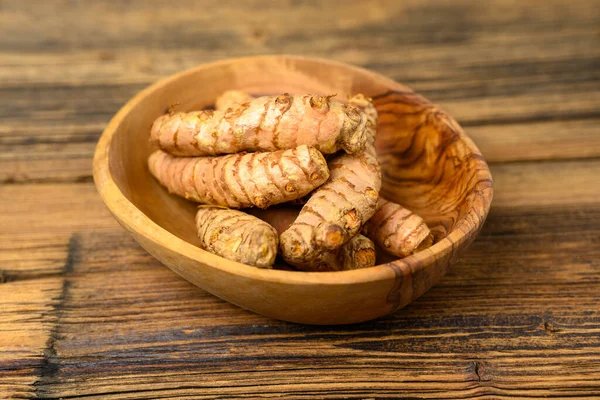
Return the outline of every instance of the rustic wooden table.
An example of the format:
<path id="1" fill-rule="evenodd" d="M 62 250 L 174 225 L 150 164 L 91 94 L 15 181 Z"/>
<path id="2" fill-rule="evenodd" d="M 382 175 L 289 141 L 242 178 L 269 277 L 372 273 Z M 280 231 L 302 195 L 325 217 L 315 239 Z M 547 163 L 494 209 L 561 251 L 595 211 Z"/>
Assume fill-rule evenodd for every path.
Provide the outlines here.
<path id="1" fill-rule="evenodd" d="M 387 397 L 464 398 L 600 397 L 600 2 L 580 0 L 463 2 L 407 1 L 277 2 L 255 0 L 236 4 L 220 1 L 0 1 L 0 347 L 0 397 L 103 398 L 259 397 L 263 396 L 364 398 Z M 148 255 L 111 217 L 96 192 L 91 175 L 91 158 L 97 138 L 115 111 L 136 92 L 164 75 L 220 58 L 273 53 L 290 53 L 324 57 L 367 67 L 405 83 L 441 105 L 465 127 L 488 159 L 495 179 L 495 198 L 489 218 L 477 241 L 447 276 L 415 303 L 386 318 L 353 326 L 337 327 L 302 326 L 273 320 L 239 309 L 187 283 Z"/>

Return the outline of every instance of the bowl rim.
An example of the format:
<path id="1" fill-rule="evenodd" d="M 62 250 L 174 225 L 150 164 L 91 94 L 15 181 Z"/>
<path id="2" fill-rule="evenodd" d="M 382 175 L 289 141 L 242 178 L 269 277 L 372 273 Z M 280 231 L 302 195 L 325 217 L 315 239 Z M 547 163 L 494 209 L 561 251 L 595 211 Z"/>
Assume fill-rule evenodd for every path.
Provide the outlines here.
<path id="1" fill-rule="evenodd" d="M 490 208 L 493 192 L 491 173 L 478 148 L 457 123 L 455 128 L 469 150 L 481 158 L 481 168 L 477 169 L 477 180 L 489 180 L 490 184 L 481 191 L 487 201 L 483 202 L 483 214 L 478 214 L 472 204 L 468 211 L 449 234 L 429 248 L 407 257 L 367 268 L 347 271 L 315 272 L 294 271 L 256 268 L 212 254 L 176 236 L 153 221 L 130 201 L 121 191 L 112 176 L 109 163 L 112 137 L 123 120 L 142 100 L 161 87 L 186 76 L 195 74 L 203 70 L 231 64 L 270 60 L 283 62 L 294 61 L 312 62 L 327 66 L 342 67 L 364 75 L 368 75 L 400 91 L 413 92 L 410 88 L 378 73 L 344 63 L 320 58 L 289 55 L 266 55 L 225 59 L 203 64 L 165 77 L 146 87 L 123 105 L 106 126 L 96 146 L 93 162 L 93 174 L 95 185 L 105 204 L 120 224 L 128 230 L 160 246 L 198 262 L 203 268 L 208 267 L 218 269 L 228 273 L 256 280 L 301 285 L 332 285 L 369 283 L 387 280 L 395 274 L 389 264 L 401 262 L 410 264 L 414 272 L 421 268 L 426 268 L 435 262 L 440 256 L 453 250 L 461 238 L 476 234 L 483 224 Z M 466 218 L 477 223 L 468 225 L 468 230 L 458 229 Z"/>

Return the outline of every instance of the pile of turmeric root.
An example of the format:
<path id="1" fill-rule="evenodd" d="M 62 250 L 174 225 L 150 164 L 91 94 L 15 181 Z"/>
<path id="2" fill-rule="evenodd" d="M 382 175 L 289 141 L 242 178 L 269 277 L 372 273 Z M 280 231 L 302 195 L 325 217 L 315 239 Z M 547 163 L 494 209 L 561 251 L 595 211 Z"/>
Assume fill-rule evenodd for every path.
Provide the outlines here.
<path id="1" fill-rule="evenodd" d="M 397 204 L 380 197 L 381 172 L 374 146 L 378 115 L 371 101 L 363 95 L 356 95 L 345 103 L 334 100 L 334 96 L 288 95 L 254 97 L 240 91 L 227 91 L 217 99 L 215 109 L 184 113 L 171 111 L 155 120 L 151 130 L 151 140 L 160 149 L 151 154 L 148 161 L 150 171 L 156 179 L 172 193 L 201 204 L 198 208 L 196 222 L 201 245 L 204 249 L 226 258 L 261 268 L 272 268 L 279 250 L 284 261 L 297 269 L 305 271 L 337 271 L 370 267 L 375 264 L 376 248 L 401 258 L 432 245 L 433 237 L 423 219 Z M 272 207 L 285 202 L 289 205 Z"/>

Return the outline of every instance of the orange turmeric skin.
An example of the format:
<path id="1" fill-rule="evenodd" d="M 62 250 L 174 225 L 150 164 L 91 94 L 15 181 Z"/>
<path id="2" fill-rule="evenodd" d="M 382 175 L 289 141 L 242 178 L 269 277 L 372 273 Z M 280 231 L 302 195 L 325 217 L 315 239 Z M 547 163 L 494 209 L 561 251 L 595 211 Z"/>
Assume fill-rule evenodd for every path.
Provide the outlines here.
<path id="1" fill-rule="evenodd" d="M 257 218 L 240 211 L 213 207 L 201 207 L 197 210 L 196 221 L 201 247 L 225 258 L 261 268 L 271 268 L 275 260 L 278 247 L 278 235 L 274 228 Z"/>
<path id="2" fill-rule="evenodd" d="M 332 100 L 330 96 L 297 95 L 284 94 L 279 96 L 263 96 L 241 104 L 235 103 L 225 109 L 197 111 L 186 113 L 165 114 L 155 121 L 151 130 L 151 139 L 160 149 L 173 155 L 184 156 L 203 156 L 236 153 L 244 151 L 271 151 L 293 148 L 303 144 L 315 147 L 324 154 L 334 153 L 341 149 L 349 153 L 356 153 L 363 149 L 365 144 L 366 115 L 355 107 Z"/>
<path id="3" fill-rule="evenodd" d="M 297 269 L 316 272 L 349 270 L 354 269 L 367 268 L 375 265 L 376 256 L 374 243 L 365 236 L 358 234 L 339 248 L 332 251 L 322 252 L 314 259 L 307 262 L 293 264 Z M 280 206 L 271 208 L 264 210 L 256 209 L 248 210 L 251 214 L 266 222 L 275 228 L 279 234 L 287 230 L 297 217 L 300 210 L 298 208 L 282 205 Z"/>
<path id="4" fill-rule="evenodd" d="M 378 203 L 377 210 L 373 216 L 363 227 L 362 233 L 372 240 L 387 252 L 398 257 L 403 258 L 431 246 L 433 241 L 433 236 L 422 218 L 398 204 L 380 198 Z"/>
<path id="5" fill-rule="evenodd" d="M 243 153 L 213 157 L 176 157 L 159 150 L 150 155 L 148 162 L 152 175 L 172 193 L 200 203 L 224 206 L 232 208 L 258 207 L 265 208 L 275 204 L 286 202 L 303 196 L 326 181 L 329 176 L 329 171 L 322 154 L 315 149 L 303 145 L 293 149 L 262 153 Z"/>
<path id="6" fill-rule="evenodd" d="M 330 178 L 325 184 L 313 191 L 296 220 L 288 230 L 280 235 L 280 245 L 284 259 L 292 265 L 311 263 L 321 252 L 334 250 L 350 240 L 359 233 L 363 225 L 375 212 L 381 186 L 381 172 L 377 159 L 374 144 L 377 122 L 377 113 L 371 102 L 361 94 L 349 100 L 367 116 L 366 132 L 367 136 L 365 150 L 355 154 L 344 154 L 333 159 L 328 164 L 330 171 Z"/>

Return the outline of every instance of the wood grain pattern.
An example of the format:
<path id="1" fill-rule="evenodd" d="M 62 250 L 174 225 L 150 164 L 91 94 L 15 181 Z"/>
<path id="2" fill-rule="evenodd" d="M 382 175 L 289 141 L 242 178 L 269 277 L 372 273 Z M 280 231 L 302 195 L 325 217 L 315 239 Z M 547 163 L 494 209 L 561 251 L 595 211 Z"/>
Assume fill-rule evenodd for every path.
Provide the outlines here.
<path id="1" fill-rule="evenodd" d="M 489 162 L 547 158 L 598 157 L 600 152 L 594 122 L 584 131 L 572 125 L 598 119 L 598 83 L 600 59 L 598 9 L 592 2 L 555 0 L 515 6 L 508 0 L 497 0 L 486 6 L 463 0 L 444 7 L 430 3 L 381 1 L 365 10 L 360 1 L 350 1 L 338 6 L 324 6 L 339 17 L 333 19 L 312 4 L 297 6 L 286 4 L 275 9 L 260 1 L 249 2 L 242 14 L 224 11 L 218 2 L 181 2 L 177 8 L 160 1 L 132 3 L 130 7 L 106 1 L 82 6 L 67 2 L 48 2 L 42 5 L 31 1 L 4 2 L 0 25 L 7 34 L 0 38 L 0 105 L 7 116 L 0 121 L 0 180 L 72 180 L 91 179 L 90 158 L 99 135 L 113 113 L 140 89 L 163 76 L 215 59 L 256 54 L 295 53 L 329 58 L 369 68 L 406 84 L 449 112 L 471 135 Z M 491 126 L 498 128 L 507 142 L 493 143 L 478 134 Z M 530 139 L 533 134 L 553 143 L 552 150 Z M 190 14 L 204 22 L 187 25 Z M 64 25 L 76 30 L 65 36 Z M 188 28 L 174 33 L 172 26 Z M 310 29 L 306 29 L 305 19 L 311 21 Z M 51 162 L 61 153 L 61 162 Z M 44 51 L 32 51 L 36 44 Z"/>
<path id="2" fill-rule="evenodd" d="M 539 396 L 558 394 L 595 393 L 600 372 L 597 347 L 600 316 L 593 305 L 597 298 L 599 245 L 596 234 L 600 208 L 579 206 L 568 208 L 518 208 L 490 214 L 479 239 L 441 283 L 408 308 L 385 319 L 344 328 L 312 327 L 277 322 L 242 310 L 205 293 L 169 272 L 130 239 L 120 228 L 101 234 L 86 232 L 77 235 L 71 247 L 73 267 L 66 275 L 68 290 L 54 347 L 56 354 L 49 359 L 55 371 L 38 384 L 38 393 L 49 397 L 100 394 L 109 398 L 202 395 L 207 397 L 270 394 L 365 397 L 370 393 L 456 398 L 484 396 Z M 514 276 L 520 276 L 520 285 L 514 285 Z"/>
<path id="3" fill-rule="evenodd" d="M 599 138 L 600 9 L 595 1 L 575 0 L 472 2 L 394 1 L 325 3 L 248 1 L 233 8 L 220 1 L 49 2 L 0 0 L 0 227 L 0 398 L 163 398 L 304 397 L 387 398 L 597 398 L 600 393 L 598 289 L 600 268 L 600 227 Z M 132 241 L 109 215 L 91 184 L 91 158 L 99 135 L 114 112 L 140 89 L 163 76 L 224 57 L 287 53 L 329 58 L 366 67 L 406 84 L 442 107 L 464 127 L 491 164 L 495 189 L 494 205 L 483 230 L 468 252 L 432 290 L 404 309 L 384 319 L 346 328 L 306 327 L 277 322 L 246 312 L 208 295 L 169 272 Z"/>

